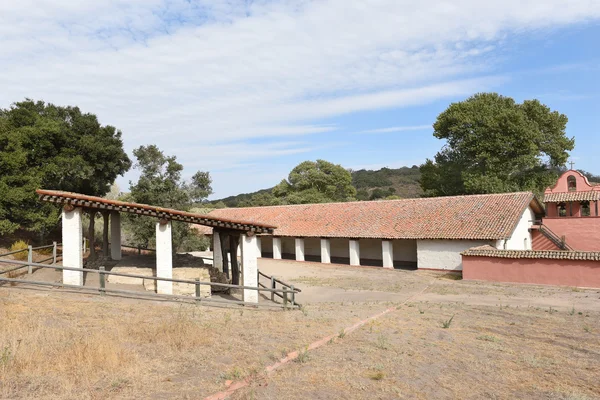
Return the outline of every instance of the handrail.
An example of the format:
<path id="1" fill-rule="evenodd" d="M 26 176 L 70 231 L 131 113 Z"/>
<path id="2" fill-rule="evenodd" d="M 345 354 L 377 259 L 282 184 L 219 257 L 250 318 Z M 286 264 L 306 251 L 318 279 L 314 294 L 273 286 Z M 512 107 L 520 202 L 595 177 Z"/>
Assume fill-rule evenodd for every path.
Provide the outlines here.
<path id="1" fill-rule="evenodd" d="M 271 292 L 292 293 L 299 291 L 298 289 L 291 290 L 262 288 L 249 286 L 236 285 L 213 282 L 197 281 L 149 276 L 138 275 L 114 272 L 85 268 L 77 268 L 44 264 L 12 260 L 0 260 L 0 263 L 6 263 L 43 268 L 57 269 L 71 271 L 96 273 L 106 275 L 110 275 L 152 280 L 159 281 L 163 281 L 179 283 L 186 283 L 196 285 L 196 284 L 231 288 L 242 289 L 246 289 Z"/>
<path id="2" fill-rule="evenodd" d="M 0 257 L 6 256 L 14 254 L 25 251 L 29 251 L 29 249 L 27 248 L 23 249 L 22 249 L 0 254 Z"/>
<path id="3" fill-rule="evenodd" d="M 541 233 L 545 236 L 551 241 L 558 247 L 563 250 L 567 250 L 572 251 L 573 249 L 564 241 L 545 225 L 541 224 L 539 229 Z"/>

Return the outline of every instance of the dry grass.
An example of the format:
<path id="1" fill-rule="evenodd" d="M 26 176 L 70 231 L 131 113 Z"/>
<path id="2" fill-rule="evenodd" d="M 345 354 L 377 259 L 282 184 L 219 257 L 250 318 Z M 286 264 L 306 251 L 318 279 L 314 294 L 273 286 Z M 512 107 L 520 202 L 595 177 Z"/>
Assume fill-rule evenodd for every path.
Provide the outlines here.
<path id="1" fill-rule="evenodd" d="M 600 336 L 594 333 L 600 329 L 600 312 L 591 310 L 581 315 L 570 315 L 567 310 L 550 313 L 543 309 L 506 307 L 470 306 L 459 304 L 437 304 L 421 315 L 416 303 L 414 307 L 404 306 L 345 337 L 312 353 L 310 363 L 295 364 L 271 376 L 264 382 L 237 393 L 233 398 L 288 399 L 319 398 L 337 399 L 392 398 L 431 399 L 513 399 L 517 398 L 538 399 L 600 399 L 600 388 L 597 383 L 600 370 Z M 450 329 L 444 329 L 439 322 L 455 315 Z M 592 328 L 586 333 L 585 326 Z"/>
<path id="2" fill-rule="evenodd" d="M 307 312 L 266 311 L 251 309 L 222 309 L 172 303 L 161 303 L 51 291 L 33 291 L 4 287 L 0 294 L 0 398 L 96 399 L 113 398 L 147 398 L 153 396 L 169 398 L 198 398 L 224 388 L 225 381 L 257 374 L 266 366 L 293 350 L 304 348 L 313 341 L 337 332 L 343 327 L 382 309 L 384 305 L 366 304 L 350 308 L 329 304 L 307 307 Z"/>

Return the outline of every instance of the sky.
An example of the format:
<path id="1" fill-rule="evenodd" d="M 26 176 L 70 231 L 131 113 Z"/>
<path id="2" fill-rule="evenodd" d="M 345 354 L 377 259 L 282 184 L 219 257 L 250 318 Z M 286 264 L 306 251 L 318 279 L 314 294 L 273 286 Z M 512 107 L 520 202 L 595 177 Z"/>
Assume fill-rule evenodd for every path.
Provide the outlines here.
<path id="1" fill-rule="evenodd" d="M 98 116 L 100 123 L 121 129 L 125 148 L 133 160 L 132 149 L 153 143 L 183 164 L 186 178 L 201 170 L 210 171 L 213 181 L 213 199 L 274 186 L 301 161 L 323 159 L 354 169 L 411 166 L 433 157 L 444 143 L 432 136 L 434 119 L 451 103 L 465 99 L 477 92 L 493 91 L 520 101 L 537 98 L 552 109 L 568 115 L 567 136 L 575 137 L 576 147 L 570 156 L 576 167 L 600 174 L 597 158 L 600 141 L 600 0 L 421 0 L 271 0 L 197 0 L 24 0 L 0 2 L 0 109 L 27 98 L 63 105 L 75 105 Z M 124 192 L 138 176 L 135 168 L 116 181 Z"/>

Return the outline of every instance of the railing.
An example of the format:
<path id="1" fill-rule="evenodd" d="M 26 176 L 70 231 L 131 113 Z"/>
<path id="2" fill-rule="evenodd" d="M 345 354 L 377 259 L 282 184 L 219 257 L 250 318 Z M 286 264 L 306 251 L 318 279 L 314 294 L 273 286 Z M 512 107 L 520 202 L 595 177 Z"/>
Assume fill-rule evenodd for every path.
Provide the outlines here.
<path id="1" fill-rule="evenodd" d="M 302 291 L 298 288 L 295 288 L 294 285 L 288 284 L 288 283 L 276 278 L 275 276 L 270 276 L 263 273 L 259 270 L 257 274 L 257 278 L 258 286 L 264 288 L 271 289 L 271 301 L 275 302 L 275 295 L 283 300 L 283 306 L 287 307 L 289 301 L 291 303 L 291 307 L 301 307 L 301 305 L 296 302 L 295 295 Z M 268 279 L 270 283 L 269 287 L 268 287 L 260 282 L 260 278 L 261 276 Z M 289 291 L 285 291 L 281 294 L 276 291 L 277 285 L 278 284 L 284 289 L 289 289 Z M 288 293 L 291 295 L 288 298 Z"/>
<path id="2" fill-rule="evenodd" d="M 0 277 L 0 281 L 38 285 L 44 286 L 72 288 L 89 291 L 98 292 L 102 295 L 109 293 L 123 294 L 141 297 L 162 298 L 179 299 L 177 300 L 192 299 L 197 303 L 202 303 L 206 302 L 210 303 L 231 304 L 245 305 L 261 307 L 292 308 L 296 308 L 300 307 L 293 300 L 300 289 L 289 288 L 273 288 L 257 287 L 210 282 L 178 279 L 138 275 L 105 271 L 103 266 L 98 269 L 76 268 L 21 261 L 11 260 L 0 260 L 0 263 L 8 263 L 22 265 L 18 268 L 30 267 L 45 268 L 50 268 L 58 270 L 92 273 L 99 274 L 99 287 L 89 287 L 53 282 L 36 281 L 30 280 Z M 189 284 L 195 286 L 195 296 L 150 293 L 127 290 L 115 289 L 106 288 L 106 276 L 118 276 L 159 281 Z M 284 299 L 291 298 L 292 302 L 291 306 L 286 302 L 283 304 L 253 303 L 237 300 L 202 298 L 200 294 L 200 288 L 202 285 L 247 290 L 255 290 L 258 292 L 268 292 L 272 294 L 272 299 L 274 294 Z"/>
<path id="3" fill-rule="evenodd" d="M 573 249 L 568 245 L 564 239 L 559 237 L 551 230 L 541 223 L 539 228 L 540 232 L 558 247 L 563 250 L 565 250 L 572 251 Z"/>
<path id="4" fill-rule="evenodd" d="M 52 248 L 52 256 L 42 260 L 40 260 L 36 263 L 43 263 L 52 260 L 52 265 L 56 264 L 58 256 L 58 247 L 62 245 L 57 243 L 58 242 L 54 242 L 50 245 L 35 247 L 29 245 L 26 249 L 22 249 L 0 254 L 0 257 L 3 257 L 16 254 L 27 251 L 28 253 L 27 255 L 28 265 L 21 265 L 14 268 L 8 269 L 0 272 L 0 274 L 4 274 L 28 267 L 28 274 L 32 274 L 33 251 L 45 249 Z M 0 260 L 2 262 L 14 264 L 19 264 L 21 263 L 15 260 Z"/>

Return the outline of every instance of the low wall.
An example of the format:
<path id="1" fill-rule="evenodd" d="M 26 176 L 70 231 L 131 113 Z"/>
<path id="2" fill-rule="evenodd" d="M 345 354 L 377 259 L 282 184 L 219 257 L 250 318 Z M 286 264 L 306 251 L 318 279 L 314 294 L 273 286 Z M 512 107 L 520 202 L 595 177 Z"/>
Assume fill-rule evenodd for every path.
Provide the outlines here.
<path id="1" fill-rule="evenodd" d="M 506 258 L 479 256 L 469 256 L 463 255 L 463 280 L 475 280 L 537 284 L 583 287 L 600 287 L 600 261 L 551 259 L 543 258 Z"/>

